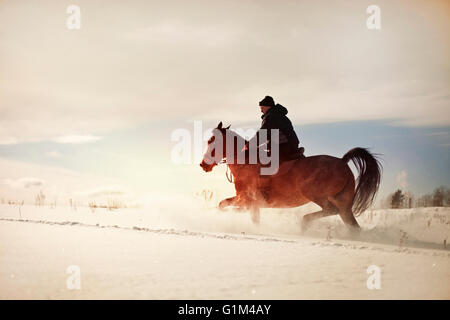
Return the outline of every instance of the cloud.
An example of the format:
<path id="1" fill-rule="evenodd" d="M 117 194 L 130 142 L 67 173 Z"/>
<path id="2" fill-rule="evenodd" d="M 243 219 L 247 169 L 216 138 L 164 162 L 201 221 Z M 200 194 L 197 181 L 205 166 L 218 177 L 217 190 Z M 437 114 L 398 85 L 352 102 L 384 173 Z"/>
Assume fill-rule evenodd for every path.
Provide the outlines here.
<path id="1" fill-rule="evenodd" d="M 5 198 L 20 200 L 27 200 L 30 204 L 34 202 L 34 192 L 27 192 L 27 190 L 33 191 L 33 188 L 40 188 L 49 198 L 58 199 L 58 203 L 67 203 L 69 198 L 80 199 L 84 199 L 84 196 L 76 192 L 76 190 L 91 190 L 92 186 L 116 186 L 120 184 L 118 180 L 102 176 L 100 177 L 95 175 L 75 172 L 71 170 L 50 166 L 40 165 L 8 159 L 0 157 L 0 195 Z M 111 192 L 120 190 L 119 189 L 110 189 Z"/>
<path id="2" fill-rule="evenodd" d="M 13 180 L 9 179 L 5 179 L 4 182 L 8 185 L 13 188 L 23 188 L 27 189 L 32 188 L 41 187 L 44 185 L 44 181 L 38 178 L 30 177 L 24 177 L 19 179 Z"/>
<path id="3" fill-rule="evenodd" d="M 95 189 L 89 190 L 82 192 L 80 192 L 80 194 L 91 197 L 108 196 L 123 196 L 127 194 L 121 187 L 117 186 L 103 186 L 105 187 L 100 187 Z"/>
<path id="4" fill-rule="evenodd" d="M 16 139 L 12 137 L 5 137 L 7 138 L 0 139 L 0 145 L 10 145 L 17 144 L 19 141 Z"/>
<path id="5" fill-rule="evenodd" d="M 426 135 L 431 136 L 448 136 L 446 137 L 450 136 L 450 132 L 448 131 L 438 131 L 436 132 L 429 133 Z"/>
<path id="6" fill-rule="evenodd" d="M 46 157 L 53 158 L 60 158 L 62 155 L 62 153 L 56 150 L 52 151 L 50 151 L 46 153 L 45 154 Z"/>
<path id="7" fill-rule="evenodd" d="M 408 186 L 408 181 L 407 181 L 408 176 L 406 171 L 404 170 L 403 170 L 397 175 L 396 179 L 398 186 L 403 190 L 407 190 Z"/>
<path id="8" fill-rule="evenodd" d="M 366 8 L 358 1 L 348 1 L 344 7 L 339 2 L 327 3 L 320 1 L 294 1 L 280 5 L 278 1 L 260 2 L 231 0 L 220 2 L 180 2 L 164 4 L 154 1 L 132 1 L 126 5 L 113 5 L 104 1 L 85 2 L 83 11 L 103 19 L 90 19 L 86 28 L 70 33 L 61 24 L 61 13 L 65 9 L 51 1 L 42 1 L 38 17 L 47 23 L 34 26 L 21 23 L 35 19 L 31 4 L 6 3 L 0 12 L 2 76 L 0 80 L 0 145 L 47 140 L 87 131 L 101 137 L 106 132 L 141 125 L 147 122 L 178 118 L 203 119 L 220 119 L 232 122 L 258 122 L 257 102 L 268 93 L 288 108 L 295 124 L 318 123 L 339 121 L 395 119 L 396 123 L 403 126 L 450 125 L 450 89 L 448 82 L 450 43 L 448 36 L 448 1 L 435 1 L 431 4 L 414 1 L 379 1 L 386 14 L 381 31 L 370 31 L 365 27 Z M 93 139 L 64 139 L 62 143 L 93 142 Z M 102 13 L 108 6 L 108 16 Z"/>
<path id="9" fill-rule="evenodd" d="M 432 137 L 434 141 L 433 142 L 442 147 L 446 147 L 450 146 L 450 132 L 448 131 L 438 131 L 434 132 L 427 134 L 427 136 Z"/>
<path id="10" fill-rule="evenodd" d="M 102 137 L 95 136 L 91 135 L 68 135 L 64 136 L 61 136 L 53 139 L 53 141 L 58 143 L 65 144 L 81 144 L 94 142 L 102 139 Z"/>
<path id="11" fill-rule="evenodd" d="M 232 45 L 235 39 L 239 37 L 240 32 L 234 25 L 215 25 L 197 26 L 180 22 L 181 21 L 163 21 L 148 27 L 142 28 L 123 33 L 124 38 L 139 41 L 147 41 L 178 46 L 182 45 L 209 46 L 219 46 Z"/>

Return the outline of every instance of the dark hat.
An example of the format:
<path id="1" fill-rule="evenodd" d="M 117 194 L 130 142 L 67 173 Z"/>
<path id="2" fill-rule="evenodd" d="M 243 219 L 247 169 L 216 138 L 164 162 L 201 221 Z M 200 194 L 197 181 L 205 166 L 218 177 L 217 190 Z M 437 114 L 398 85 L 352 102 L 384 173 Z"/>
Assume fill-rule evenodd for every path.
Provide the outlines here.
<path id="1" fill-rule="evenodd" d="M 263 106 L 274 107 L 275 105 L 273 98 L 270 96 L 265 96 L 265 98 L 259 102 L 259 106 Z"/>

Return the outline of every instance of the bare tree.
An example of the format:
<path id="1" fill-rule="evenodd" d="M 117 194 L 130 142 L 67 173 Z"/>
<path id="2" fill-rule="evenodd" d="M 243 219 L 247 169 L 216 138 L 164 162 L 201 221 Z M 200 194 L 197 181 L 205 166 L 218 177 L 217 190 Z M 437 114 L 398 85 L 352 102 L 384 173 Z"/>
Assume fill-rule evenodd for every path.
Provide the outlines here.
<path id="1" fill-rule="evenodd" d="M 391 203 L 391 208 L 399 208 L 403 207 L 403 202 L 405 198 L 405 196 L 399 188 L 392 196 Z"/>
<path id="2" fill-rule="evenodd" d="M 445 187 L 441 186 L 441 187 L 435 189 L 433 193 L 433 206 L 440 207 L 444 206 L 445 201 L 444 203 L 445 197 L 444 199 L 446 192 Z"/>

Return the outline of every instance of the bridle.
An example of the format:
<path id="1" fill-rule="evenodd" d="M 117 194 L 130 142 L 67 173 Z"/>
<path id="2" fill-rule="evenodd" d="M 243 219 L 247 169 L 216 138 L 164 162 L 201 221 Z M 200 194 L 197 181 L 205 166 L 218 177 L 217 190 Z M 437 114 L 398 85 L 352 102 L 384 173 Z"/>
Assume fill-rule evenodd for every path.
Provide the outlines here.
<path id="1" fill-rule="evenodd" d="M 225 164 L 227 165 L 226 176 L 227 180 L 231 183 L 234 183 L 235 181 L 235 180 L 234 176 L 226 160 L 226 158 L 223 158 L 220 162 L 216 163 L 216 165 Z M 240 167 L 238 167 L 238 172 L 240 171 Z"/>
<path id="2" fill-rule="evenodd" d="M 232 173 L 230 168 L 227 162 L 226 157 L 224 157 L 218 162 L 214 161 L 214 164 L 217 165 L 223 164 L 227 164 L 226 176 L 228 181 L 231 183 L 234 183 L 235 179 L 233 173 Z M 238 167 L 238 172 L 240 171 L 240 167 Z"/>

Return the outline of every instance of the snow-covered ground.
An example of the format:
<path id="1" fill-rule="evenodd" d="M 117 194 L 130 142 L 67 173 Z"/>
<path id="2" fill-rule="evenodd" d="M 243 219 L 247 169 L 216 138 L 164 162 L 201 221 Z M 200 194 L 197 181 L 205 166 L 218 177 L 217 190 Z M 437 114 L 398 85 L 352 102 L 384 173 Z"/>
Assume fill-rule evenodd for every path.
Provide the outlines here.
<path id="1" fill-rule="evenodd" d="M 337 216 L 316 221 L 306 233 L 301 234 L 298 222 L 302 214 L 316 210 L 313 205 L 289 210 L 263 210 L 259 226 L 253 226 L 247 213 L 217 211 L 213 204 L 190 199 L 180 198 L 155 201 L 149 208 L 116 210 L 61 207 L 48 207 L 0 205 L 0 298 L 51 299 L 107 298 L 168 299 L 288 299 L 349 298 L 362 299 L 397 298 L 450 299 L 450 244 L 443 244 L 450 240 L 450 208 L 429 208 L 368 211 L 357 218 L 364 230 L 356 238 L 350 234 Z M 373 265 L 379 267 L 380 289 L 368 290 L 367 279 L 376 275 L 367 273 L 367 268 Z M 67 285 L 77 275 L 67 271 L 69 266 L 79 267 L 81 289 L 70 290 Z"/>

